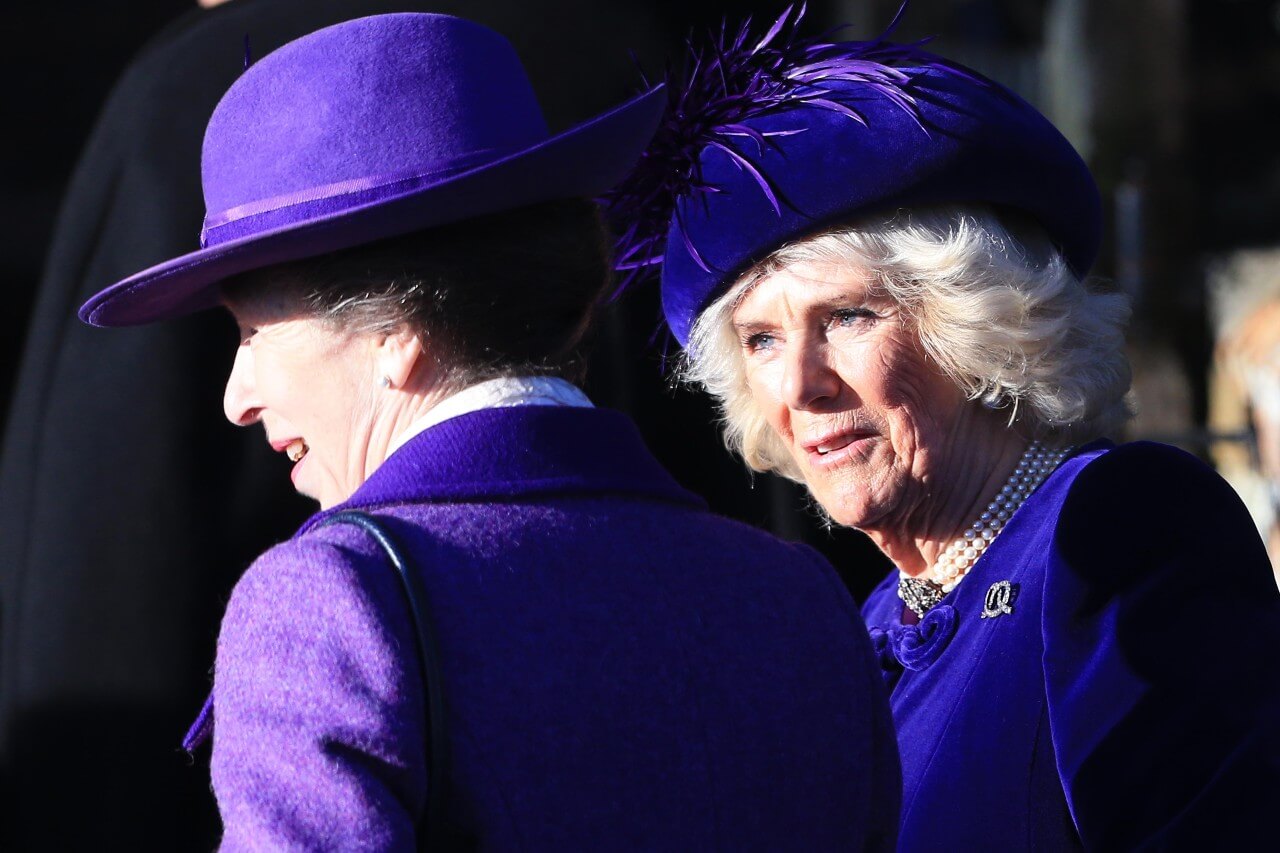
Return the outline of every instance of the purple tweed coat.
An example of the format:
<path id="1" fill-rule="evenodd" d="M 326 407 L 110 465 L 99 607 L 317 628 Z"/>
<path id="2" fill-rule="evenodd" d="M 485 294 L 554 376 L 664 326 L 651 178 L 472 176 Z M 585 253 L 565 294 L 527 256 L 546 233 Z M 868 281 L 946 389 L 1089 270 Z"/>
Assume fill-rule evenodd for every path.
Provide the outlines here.
<path id="1" fill-rule="evenodd" d="M 451 815 L 489 850 L 890 850 L 896 834 L 900 776 L 885 692 L 863 622 L 831 569 L 813 552 L 712 514 L 661 468 L 624 415 L 600 409 L 526 407 L 477 411 L 432 427 L 401 448 L 342 506 L 376 513 L 398 539 L 426 584 L 443 658 L 453 763 Z M 347 524 L 317 528 L 322 512 L 251 566 L 232 594 L 219 639 L 214 691 L 213 784 L 225 824 L 224 849 L 409 849 L 426 793 L 423 697 L 408 614 L 394 570 L 368 534 Z"/>

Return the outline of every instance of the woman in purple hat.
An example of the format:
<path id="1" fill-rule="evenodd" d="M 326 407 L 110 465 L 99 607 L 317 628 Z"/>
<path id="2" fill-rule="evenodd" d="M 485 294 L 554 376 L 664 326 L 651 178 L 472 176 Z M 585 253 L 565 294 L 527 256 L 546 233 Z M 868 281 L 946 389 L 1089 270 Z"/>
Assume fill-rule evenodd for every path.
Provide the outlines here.
<path id="1" fill-rule="evenodd" d="M 261 555 L 233 590 L 219 638 L 213 693 L 186 743 L 192 749 L 212 733 L 212 775 L 229 849 L 388 849 L 474 847 L 492 850 L 679 849 L 891 849 L 896 832 L 900 776 L 886 697 L 865 628 L 830 568 L 812 553 L 713 515 L 661 469 L 625 416 L 595 408 L 575 385 L 595 304 L 608 285 L 608 255 L 593 198 L 629 169 L 656 127 L 665 97 L 660 87 L 560 135 L 549 134 L 512 48 L 496 33 L 454 17 L 405 14 L 360 19 L 315 32 L 261 59 L 232 86 L 211 118 L 202 156 L 207 213 L 200 249 L 111 286 L 85 305 L 80 316 L 94 325 L 130 325 L 225 303 L 242 333 L 225 394 L 226 417 L 238 425 L 261 424 L 272 447 L 291 459 L 293 484 L 322 508 L 293 538 Z"/>
<path id="2" fill-rule="evenodd" d="M 752 467 L 803 482 L 831 522 L 863 530 L 897 566 L 863 606 L 891 694 L 904 774 L 901 850 L 1236 849 L 1264 837 L 1280 787 L 1275 757 L 1280 601 L 1260 542 L 1240 501 L 1213 471 L 1181 451 L 1153 443 L 1112 444 L 1129 414 L 1123 332 L 1129 309 L 1123 297 L 1086 278 L 1100 242 L 1100 196 L 1085 164 L 1044 117 L 999 85 L 910 45 L 800 41 L 786 15 L 764 36 L 743 30 L 694 58 L 686 77 L 670 89 L 671 110 L 646 155 L 612 200 L 627 233 L 618 253 L 623 270 L 661 268 L 664 311 L 685 353 L 685 377 L 705 387 L 722 405 L 727 443 Z"/>

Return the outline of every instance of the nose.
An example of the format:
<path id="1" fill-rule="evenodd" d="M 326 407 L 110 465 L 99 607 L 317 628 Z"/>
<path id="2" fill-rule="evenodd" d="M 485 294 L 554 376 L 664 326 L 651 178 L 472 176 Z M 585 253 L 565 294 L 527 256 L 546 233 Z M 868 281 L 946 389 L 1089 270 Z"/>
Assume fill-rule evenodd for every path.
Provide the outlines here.
<path id="1" fill-rule="evenodd" d="M 227 382 L 224 394 L 224 413 L 228 420 L 239 426 L 247 426 L 259 420 L 262 406 L 257 397 L 257 391 L 254 376 L 252 348 L 246 345 L 242 345 L 237 348 L 235 358 Z"/>
<path id="2" fill-rule="evenodd" d="M 820 410 L 840 396 L 842 381 L 830 362 L 828 350 L 824 342 L 807 337 L 794 341 L 784 352 L 783 395 L 787 406 L 794 410 Z"/>

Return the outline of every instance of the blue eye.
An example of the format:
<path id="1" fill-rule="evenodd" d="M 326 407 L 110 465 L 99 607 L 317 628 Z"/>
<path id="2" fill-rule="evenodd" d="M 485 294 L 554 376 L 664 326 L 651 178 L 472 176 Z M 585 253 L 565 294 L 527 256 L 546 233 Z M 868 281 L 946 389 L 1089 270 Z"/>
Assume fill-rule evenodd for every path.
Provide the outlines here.
<path id="1" fill-rule="evenodd" d="M 775 341 L 774 336 L 769 333 L 761 332 L 748 335 L 742 338 L 741 342 L 743 349 L 749 352 L 754 352 L 771 349 Z"/>
<path id="2" fill-rule="evenodd" d="M 859 307 L 860 308 L 837 309 L 832 312 L 831 317 L 834 324 L 840 326 L 851 326 L 860 321 L 877 319 L 878 315 L 870 309 Z"/>

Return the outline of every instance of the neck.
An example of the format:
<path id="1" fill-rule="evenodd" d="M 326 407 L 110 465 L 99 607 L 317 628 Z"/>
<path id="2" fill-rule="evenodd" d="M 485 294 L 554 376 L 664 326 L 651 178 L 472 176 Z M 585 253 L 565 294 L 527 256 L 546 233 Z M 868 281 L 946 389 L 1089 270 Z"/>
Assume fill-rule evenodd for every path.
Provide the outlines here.
<path id="1" fill-rule="evenodd" d="M 436 382 L 417 382 L 398 389 L 382 389 L 379 393 L 385 397 L 369 433 L 368 446 L 364 455 L 364 470 L 361 482 L 367 479 L 391 454 L 397 446 L 397 439 L 416 422 L 441 402 L 460 389 L 448 387 Z"/>
<path id="2" fill-rule="evenodd" d="M 891 527 L 865 531 L 875 543 L 905 575 L 916 577 L 927 575 L 947 546 L 963 534 L 982 513 L 1016 467 L 1029 442 L 1002 423 L 984 428 L 981 416 L 978 423 L 971 423 L 967 435 L 957 435 L 951 443 L 941 469 L 930 476 L 924 494 L 910 517 Z M 995 414 L 983 411 L 981 415 Z"/>

